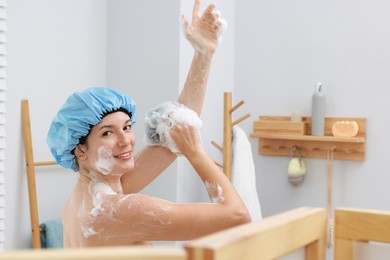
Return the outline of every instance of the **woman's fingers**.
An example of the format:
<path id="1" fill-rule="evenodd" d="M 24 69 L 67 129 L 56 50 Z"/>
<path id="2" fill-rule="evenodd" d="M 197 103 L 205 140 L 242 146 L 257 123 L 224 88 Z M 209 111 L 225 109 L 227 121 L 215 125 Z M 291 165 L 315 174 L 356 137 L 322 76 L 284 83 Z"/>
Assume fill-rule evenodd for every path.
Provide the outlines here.
<path id="1" fill-rule="evenodd" d="M 203 13 L 202 17 L 207 18 L 214 17 L 214 15 L 213 15 L 216 5 L 215 3 L 211 3 L 205 10 Z"/>
<path id="2" fill-rule="evenodd" d="M 193 20 L 194 18 L 195 17 L 199 17 L 199 13 L 200 3 L 202 1 L 198 0 L 195 0 L 194 6 L 193 9 Z"/>
<path id="3" fill-rule="evenodd" d="M 198 149 L 200 149 L 201 148 L 200 143 L 200 139 L 198 133 L 195 128 L 195 127 L 187 125 L 175 125 L 175 126 L 171 128 L 170 133 L 172 138 L 176 145 L 179 150 L 183 155 L 188 156 Z"/>

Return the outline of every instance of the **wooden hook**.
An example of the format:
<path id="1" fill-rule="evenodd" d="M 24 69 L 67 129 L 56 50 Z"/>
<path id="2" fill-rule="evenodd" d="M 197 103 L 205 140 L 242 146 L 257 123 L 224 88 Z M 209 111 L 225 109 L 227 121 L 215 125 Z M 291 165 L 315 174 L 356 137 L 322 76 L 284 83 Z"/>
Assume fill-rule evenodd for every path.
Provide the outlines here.
<path id="1" fill-rule="evenodd" d="M 276 146 L 276 150 L 281 150 L 286 148 L 286 147 L 282 145 L 283 146 Z"/>
<path id="2" fill-rule="evenodd" d="M 229 110 L 229 113 L 232 113 L 233 112 L 242 105 L 244 104 L 244 101 L 242 100 L 233 107 Z"/>
<path id="3" fill-rule="evenodd" d="M 223 148 L 214 141 L 211 141 L 211 144 L 215 147 L 222 153 L 223 153 Z"/>
<path id="4" fill-rule="evenodd" d="M 357 152 L 353 149 L 348 149 L 343 152 L 346 154 L 351 154 L 355 152 Z"/>
<path id="5" fill-rule="evenodd" d="M 222 168 L 224 168 L 223 165 L 223 164 L 213 160 L 214 163 L 218 166 Z"/>
<path id="6" fill-rule="evenodd" d="M 238 119 L 232 123 L 232 127 L 233 126 L 237 124 L 250 117 L 250 114 L 247 114 L 243 116 Z"/>
<path id="7" fill-rule="evenodd" d="M 52 165 L 56 165 L 58 164 L 54 161 L 44 161 L 40 162 L 34 162 L 34 166 L 47 166 Z"/>

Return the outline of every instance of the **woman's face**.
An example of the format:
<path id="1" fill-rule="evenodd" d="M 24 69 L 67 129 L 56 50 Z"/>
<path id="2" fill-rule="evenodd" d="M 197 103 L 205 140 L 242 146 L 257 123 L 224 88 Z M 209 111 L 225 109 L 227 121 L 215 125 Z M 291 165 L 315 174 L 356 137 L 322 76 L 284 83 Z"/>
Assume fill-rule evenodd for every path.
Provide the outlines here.
<path id="1" fill-rule="evenodd" d="M 114 174 L 122 175 L 134 167 L 134 156 L 133 151 L 135 144 L 135 136 L 132 130 L 131 120 L 128 114 L 119 111 L 106 115 L 101 122 L 92 128 L 87 138 L 87 145 L 82 146 L 84 148 L 86 157 L 85 162 L 87 163 L 86 167 L 91 171 L 97 171 L 105 175 Z"/>

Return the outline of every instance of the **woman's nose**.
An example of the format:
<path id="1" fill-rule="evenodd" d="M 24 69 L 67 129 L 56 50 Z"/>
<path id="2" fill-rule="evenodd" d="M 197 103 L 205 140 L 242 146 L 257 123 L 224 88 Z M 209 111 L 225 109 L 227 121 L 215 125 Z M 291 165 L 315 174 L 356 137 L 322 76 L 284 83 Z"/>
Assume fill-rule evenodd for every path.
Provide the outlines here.
<path id="1" fill-rule="evenodd" d="M 129 134 L 123 133 L 121 133 L 118 140 L 118 145 L 121 146 L 126 146 L 130 144 L 130 142 L 131 138 Z"/>

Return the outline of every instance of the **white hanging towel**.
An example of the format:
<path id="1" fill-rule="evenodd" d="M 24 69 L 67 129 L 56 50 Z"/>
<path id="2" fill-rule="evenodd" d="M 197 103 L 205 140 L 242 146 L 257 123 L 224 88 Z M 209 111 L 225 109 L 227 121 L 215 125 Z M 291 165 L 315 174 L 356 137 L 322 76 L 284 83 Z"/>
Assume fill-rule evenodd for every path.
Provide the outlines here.
<path id="1" fill-rule="evenodd" d="M 232 182 L 234 186 L 244 202 L 252 218 L 252 222 L 256 222 L 262 219 L 261 211 L 258 194 L 257 195 L 256 181 L 255 170 L 251 146 L 245 132 L 237 125 L 233 127 L 232 157 Z"/>

